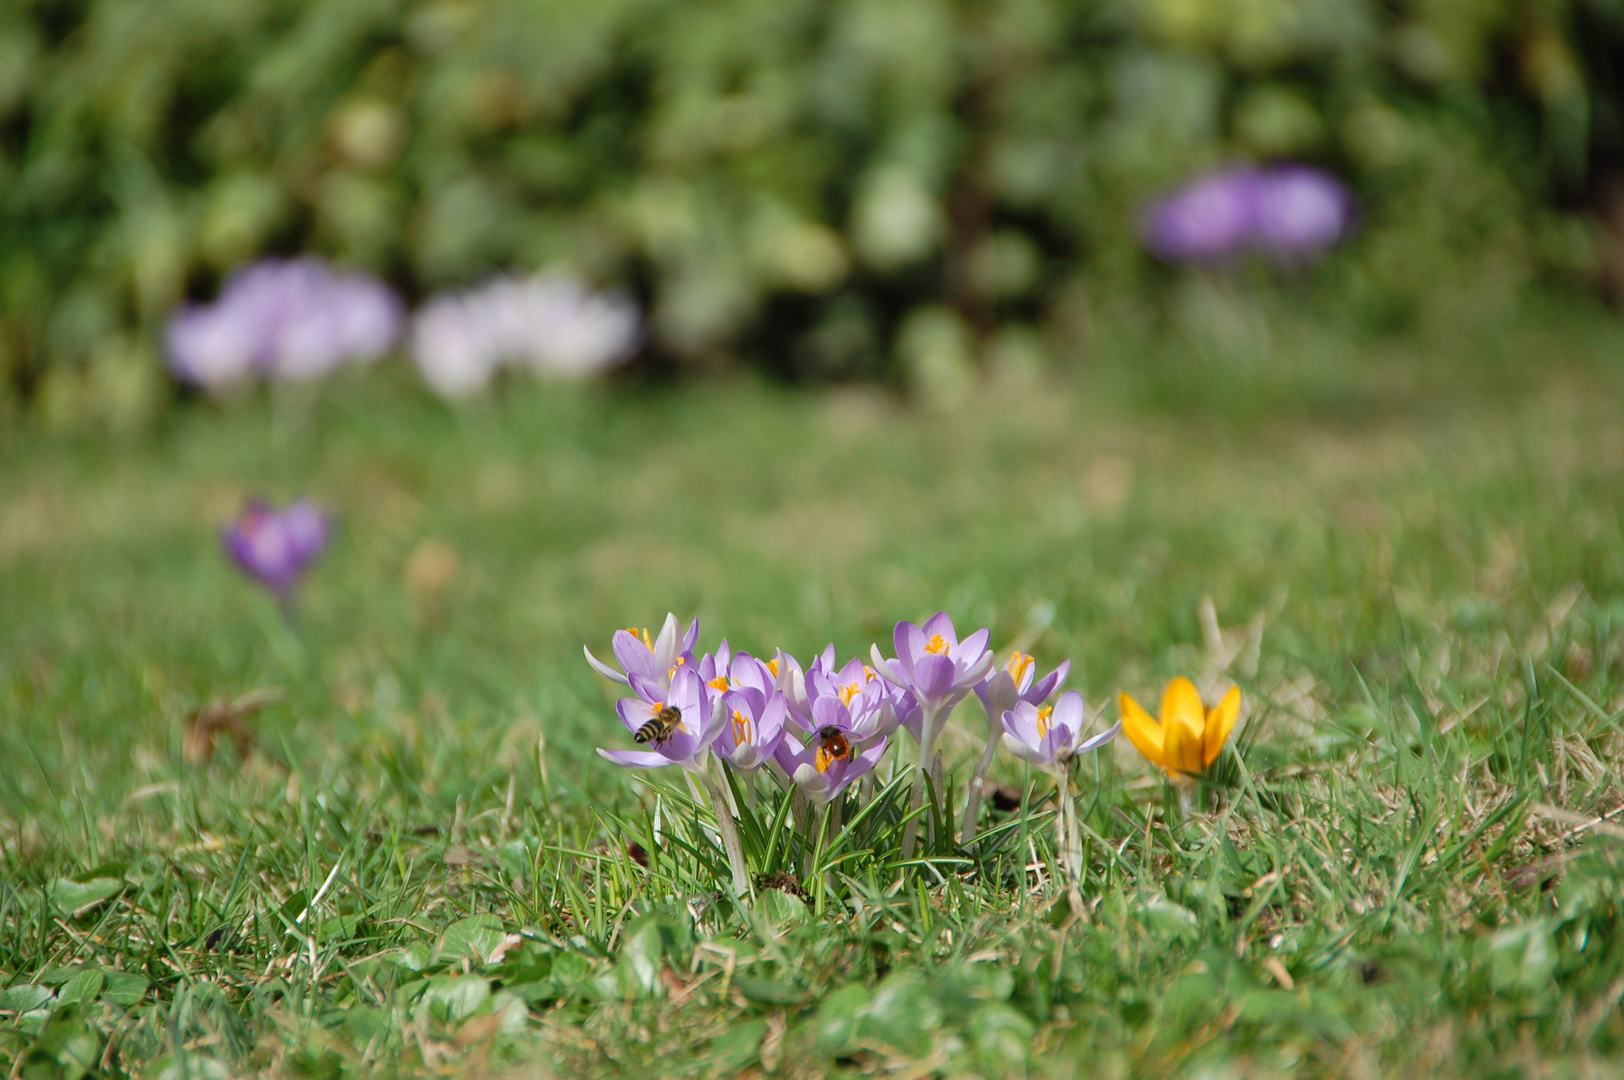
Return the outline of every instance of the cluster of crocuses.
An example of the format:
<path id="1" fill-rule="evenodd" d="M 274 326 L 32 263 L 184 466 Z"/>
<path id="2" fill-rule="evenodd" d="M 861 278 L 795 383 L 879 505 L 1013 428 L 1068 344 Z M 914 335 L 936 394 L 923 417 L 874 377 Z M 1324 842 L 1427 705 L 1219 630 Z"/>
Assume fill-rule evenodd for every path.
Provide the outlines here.
<path id="1" fill-rule="evenodd" d="M 766 659 L 730 649 L 725 639 L 714 652 L 696 656 L 697 619 L 685 628 L 670 614 L 657 634 L 632 629 L 616 631 L 611 646 L 618 668 L 584 651 L 595 671 L 632 691 L 617 702 L 617 713 L 638 748 L 599 748 L 608 761 L 635 769 L 674 765 L 687 769 L 711 800 L 738 894 L 748 891 L 750 879 L 718 769 L 723 764 L 741 776 L 743 790 L 753 793 L 755 776 L 764 769 L 805 798 L 820 823 L 852 784 L 871 773 L 900 729 L 910 735 L 918 766 L 902 845 L 905 858 L 913 855 L 926 786 L 919 778 L 940 771 L 935 744 L 953 708 L 975 692 L 988 722 L 987 742 L 968 789 L 960 841 L 974 839 L 985 777 L 999 745 L 1055 777 L 1061 796 L 1056 828 L 1063 861 L 1075 879 L 1081 874 L 1081 849 L 1069 785 L 1072 764 L 1125 729 L 1135 746 L 1179 783 L 1201 774 L 1215 761 L 1235 723 L 1241 700 L 1237 687 L 1209 710 L 1189 679 L 1175 679 L 1164 695 L 1160 719 L 1151 718 L 1128 694 L 1120 695 L 1121 720 L 1090 736 L 1091 719 L 1077 690 L 1061 692 L 1069 661 L 1040 676 L 1033 656 L 1016 650 L 999 666 L 984 627 L 960 640 L 949 615 L 940 611 L 922 625 L 901 621 L 894 630 L 894 658 L 873 645 L 869 658 L 839 661 L 832 644 L 805 666 L 781 649 Z"/>
<path id="2" fill-rule="evenodd" d="M 1333 175 L 1307 165 L 1284 165 L 1268 168 L 1240 164 L 1203 175 L 1155 203 L 1146 214 L 1141 228 L 1147 246 L 1156 254 L 1171 261 L 1202 263 L 1222 262 L 1253 250 L 1283 264 L 1302 264 L 1320 257 L 1348 234 L 1355 218 L 1355 203 L 1348 189 Z"/>
<path id="3" fill-rule="evenodd" d="M 376 360 L 397 346 L 406 325 L 406 307 L 386 284 L 364 273 L 338 273 L 320 259 L 306 257 L 293 260 L 266 259 L 231 274 L 214 304 L 183 304 L 171 317 L 166 332 L 169 367 L 180 380 L 214 393 L 254 377 L 277 381 L 305 381 L 321 377 L 345 365 Z M 443 293 L 429 299 L 411 320 L 410 351 L 428 387 L 443 397 L 462 397 L 483 387 L 501 364 L 516 361 L 541 374 L 559 377 L 582 377 L 629 359 L 640 342 L 640 315 L 635 305 L 618 295 L 596 292 L 564 273 L 555 271 L 526 279 L 498 277 L 469 292 Z"/>

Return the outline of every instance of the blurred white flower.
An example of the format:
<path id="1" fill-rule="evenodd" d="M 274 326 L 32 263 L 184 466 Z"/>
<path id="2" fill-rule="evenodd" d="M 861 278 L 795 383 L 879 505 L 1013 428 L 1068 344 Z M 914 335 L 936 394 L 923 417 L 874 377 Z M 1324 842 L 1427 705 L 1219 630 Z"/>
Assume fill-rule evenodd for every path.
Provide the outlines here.
<path id="1" fill-rule="evenodd" d="M 444 397 L 462 396 L 482 388 L 502 364 L 521 364 L 543 375 L 582 377 L 625 360 L 635 351 L 640 339 L 640 321 L 636 307 L 628 301 L 592 291 L 578 281 L 560 273 L 547 273 L 526 279 L 498 277 L 468 292 L 441 294 L 424 305 L 414 319 L 411 346 L 416 364 L 431 388 Z"/>

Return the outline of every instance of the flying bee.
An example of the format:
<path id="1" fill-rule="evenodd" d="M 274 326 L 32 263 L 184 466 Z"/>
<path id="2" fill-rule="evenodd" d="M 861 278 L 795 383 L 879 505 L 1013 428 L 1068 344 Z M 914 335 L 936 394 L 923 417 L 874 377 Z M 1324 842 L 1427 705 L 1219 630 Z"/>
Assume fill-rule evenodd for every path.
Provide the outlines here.
<path id="1" fill-rule="evenodd" d="M 669 704 L 663 704 L 633 735 L 634 742 L 641 744 L 653 742 L 655 746 L 660 746 L 670 738 L 682 721 L 681 709 Z"/>
<path id="2" fill-rule="evenodd" d="M 851 757 L 851 746 L 847 735 L 836 726 L 829 725 L 819 729 L 815 736 L 817 740 L 816 765 L 819 772 L 823 772 L 835 761 Z"/>

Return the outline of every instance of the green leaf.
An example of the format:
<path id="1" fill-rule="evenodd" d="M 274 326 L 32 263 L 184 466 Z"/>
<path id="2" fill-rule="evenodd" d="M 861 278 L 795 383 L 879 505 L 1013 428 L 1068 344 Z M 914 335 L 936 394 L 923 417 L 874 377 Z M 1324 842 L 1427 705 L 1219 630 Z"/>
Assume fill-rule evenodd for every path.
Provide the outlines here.
<path id="1" fill-rule="evenodd" d="M 0 1010 L 16 1013 L 29 1012 L 43 1007 L 53 1000 L 53 994 L 49 988 L 35 984 L 18 984 L 0 991 Z"/>
<path id="2" fill-rule="evenodd" d="M 839 1056 L 854 1047 L 861 1017 L 870 1000 L 870 990 L 859 984 L 849 984 L 834 991 L 825 998 L 819 1009 L 816 1022 L 814 1040 L 818 1050 L 829 1056 Z"/>
<path id="3" fill-rule="evenodd" d="M 148 989 L 149 981 L 146 977 L 135 973 L 114 971 L 105 971 L 104 975 L 105 979 L 101 997 L 125 1008 L 131 1008 L 140 1001 Z"/>
<path id="4" fill-rule="evenodd" d="M 736 974 L 733 979 L 733 985 L 749 1000 L 759 1003 L 773 1005 L 784 1005 L 797 1004 L 806 1000 L 807 994 L 796 986 L 775 980 L 743 974 Z"/>
<path id="5" fill-rule="evenodd" d="M 506 938 L 501 921 L 496 915 L 480 914 L 464 918 L 450 925 L 445 931 L 440 942 L 439 953 L 442 958 L 455 959 L 466 957 L 480 964 L 486 963 Z"/>
<path id="6" fill-rule="evenodd" d="M 57 879 L 49 889 L 53 904 L 64 914 L 75 915 L 120 893 L 127 884 L 120 878 L 98 877 L 82 882 L 65 878 Z"/>
<path id="7" fill-rule="evenodd" d="M 862 1034 L 876 1039 L 910 1056 L 919 1057 L 929 1052 L 932 1031 L 941 1024 L 941 1011 L 922 978 L 915 970 L 892 972 L 876 989 L 864 1012 L 860 1026 Z"/>
<path id="8" fill-rule="evenodd" d="M 981 1008 L 973 1017 L 968 1029 L 969 1040 L 987 1076 L 1004 1075 L 1026 1060 L 1036 1028 L 1032 1021 L 1015 1008 L 1003 1003 L 994 1003 Z"/>
<path id="9" fill-rule="evenodd" d="M 427 986 L 417 1005 L 416 1014 L 419 1018 L 431 1018 L 441 1023 L 457 1023 L 474 1014 L 490 997 L 490 982 L 481 976 L 437 976 L 427 980 Z"/>
<path id="10" fill-rule="evenodd" d="M 63 985 L 58 993 L 58 1000 L 64 1003 L 90 1001 L 95 999 L 102 991 L 105 979 L 103 972 L 99 969 L 92 968 L 80 972 Z"/>
<path id="11" fill-rule="evenodd" d="M 756 1064 L 759 1048 L 767 1027 L 765 1019 L 756 1019 L 737 1023 L 711 1040 L 709 1046 L 711 1055 L 710 1074 L 718 1076 L 732 1076 Z"/>
<path id="12" fill-rule="evenodd" d="M 1497 990 L 1515 989 L 1536 990 L 1548 984 L 1557 963 L 1558 956 L 1547 921 L 1540 919 L 1503 929 L 1489 937 L 1485 943 L 1488 953 L 1491 982 Z"/>

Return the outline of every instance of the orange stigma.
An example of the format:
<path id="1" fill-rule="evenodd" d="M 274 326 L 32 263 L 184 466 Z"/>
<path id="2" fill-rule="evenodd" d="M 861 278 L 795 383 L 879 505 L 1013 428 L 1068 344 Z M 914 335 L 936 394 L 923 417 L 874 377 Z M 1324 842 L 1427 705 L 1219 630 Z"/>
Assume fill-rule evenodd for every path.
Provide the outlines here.
<path id="1" fill-rule="evenodd" d="M 849 708 L 852 700 L 856 696 L 861 692 L 862 686 L 856 683 L 850 683 L 843 687 L 838 691 L 838 695 L 843 704 Z"/>
<path id="2" fill-rule="evenodd" d="M 732 729 L 735 746 L 743 745 L 753 742 L 753 721 L 739 710 L 732 710 Z"/>
<path id="3" fill-rule="evenodd" d="M 630 634 L 635 638 L 640 639 L 645 646 L 652 651 L 654 646 L 648 630 L 645 628 L 641 629 L 636 627 L 626 627 L 626 632 Z"/>
<path id="4" fill-rule="evenodd" d="M 1036 718 L 1038 734 L 1040 738 L 1046 737 L 1051 728 L 1052 706 L 1045 705 L 1037 709 Z"/>
<path id="5" fill-rule="evenodd" d="M 777 656 L 766 661 L 766 665 L 776 680 L 779 673 L 779 666 Z"/>
<path id="6" fill-rule="evenodd" d="M 940 634 L 934 634 L 927 642 L 925 646 L 925 652 L 933 654 L 944 655 L 949 652 L 949 645 L 944 636 Z"/>
<path id="7" fill-rule="evenodd" d="M 1032 667 L 1035 661 L 1032 655 L 1017 651 L 1011 655 L 1006 665 L 1006 670 L 1018 687 L 1022 679 Z"/>

